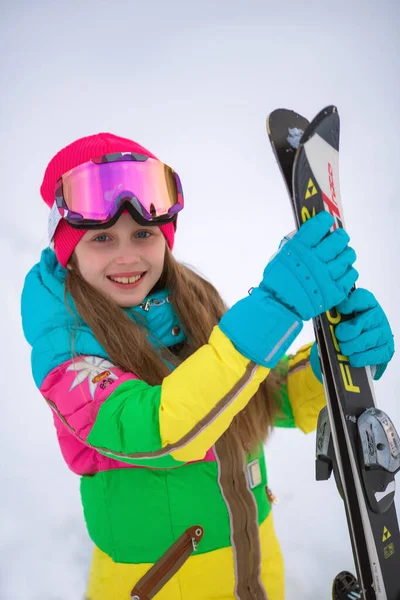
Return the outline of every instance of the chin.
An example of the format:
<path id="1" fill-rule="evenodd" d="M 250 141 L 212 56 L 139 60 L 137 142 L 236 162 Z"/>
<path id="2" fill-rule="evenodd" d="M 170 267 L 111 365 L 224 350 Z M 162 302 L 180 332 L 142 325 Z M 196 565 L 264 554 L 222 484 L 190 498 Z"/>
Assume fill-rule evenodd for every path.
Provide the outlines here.
<path id="1" fill-rule="evenodd" d="M 113 299 L 120 307 L 125 308 L 131 308 L 132 306 L 136 306 L 141 304 L 144 299 L 148 294 L 148 292 L 144 293 L 143 292 L 139 294 L 133 294 L 129 297 L 122 297 L 124 298 L 113 296 Z"/>

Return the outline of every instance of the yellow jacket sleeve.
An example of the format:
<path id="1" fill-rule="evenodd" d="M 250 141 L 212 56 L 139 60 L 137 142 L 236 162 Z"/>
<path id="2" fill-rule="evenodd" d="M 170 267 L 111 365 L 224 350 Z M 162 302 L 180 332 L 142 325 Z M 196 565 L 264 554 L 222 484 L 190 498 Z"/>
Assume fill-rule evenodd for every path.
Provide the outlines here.
<path id="1" fill-rule="evenodd" d="M 288 395 L 293 414 L 295 425 L 307 434 L 316 429 L 319 412 L 326 405 L 326 399 L 323 385 L 314 375 L 310 362 L 310 353 L 312 342 L 300 348 L 294 356 L 289 356 L 288 366 L 287 383 Z"/>
<path id="2" fill-rule="evenodd" d="M 174 459 L 186 462 L 203 458 L 208 450 L 229 426 L 233 419 L 247 404 L 269 372 L 268 368 L 253 363 L 238 352 L 227 336 L 216 326 L 211 334 L 208 344 L 204 345 L 166 377 L 162 384 L 159 418 L 162 446 Z"/>

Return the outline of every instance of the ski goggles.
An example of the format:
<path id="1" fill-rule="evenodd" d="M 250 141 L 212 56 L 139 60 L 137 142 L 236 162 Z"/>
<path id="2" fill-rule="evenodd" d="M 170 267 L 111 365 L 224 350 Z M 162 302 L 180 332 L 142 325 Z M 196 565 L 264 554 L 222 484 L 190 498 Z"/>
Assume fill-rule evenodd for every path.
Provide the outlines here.
<path id="1" fill-rule="evenodd" d="M 173 169 L 158 160 L 137 153 L 116 153 L 93 159 L 68 171 L 57 181 L 55 193 L 56 206 L 60 215 L 72 226 L 78 229 L 92 229 L 110 227 L 116 222 L 125 207 L 140 225 L 159 225 L 166 224 L 174 220 L 177 213 L 184 208 L 183 190 L 179 177 Z"/>

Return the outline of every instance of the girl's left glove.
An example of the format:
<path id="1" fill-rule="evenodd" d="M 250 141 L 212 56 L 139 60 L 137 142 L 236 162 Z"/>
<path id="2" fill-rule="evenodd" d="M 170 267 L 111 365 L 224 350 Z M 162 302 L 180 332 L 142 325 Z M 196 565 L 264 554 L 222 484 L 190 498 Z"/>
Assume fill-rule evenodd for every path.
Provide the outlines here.
<path id="1" fill-rule="evenodd" d="M 394 353 L 394 338 L 386 314 L 372 293 L 362 288 L 358 288 L 353 291 L 348 299 L 340 303 L 337 307 L 338 311 L 343 314 L 354 314 L 351 319 L 338 325 L 334 331 L 340 347 L 341 352 L 349 358 L 350 365 L 354 367 L 362 367 L 371 366 L 374 380 L 378 380 L 383 374 Z M 322 382 L 321 369 L 316 344 L 313 344 L 310 355 L 310 361 L 315 376 Z"/>

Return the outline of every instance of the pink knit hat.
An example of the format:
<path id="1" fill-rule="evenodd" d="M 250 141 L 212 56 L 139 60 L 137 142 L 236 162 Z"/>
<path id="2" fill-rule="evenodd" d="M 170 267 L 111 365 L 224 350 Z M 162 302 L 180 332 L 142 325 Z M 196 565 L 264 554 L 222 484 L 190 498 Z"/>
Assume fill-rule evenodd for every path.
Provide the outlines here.
<path id="1" fill-rule="evenodd" d="M 40 190 L 42 198 L 51 209 L 55 199 L 55 189 L 57 180 L 66 172 L 79 165 L 101 156 L 119 152 L 130 152 L 143 154 L 151 158 L 157 159 L 152 153 L 134 141 L 107 133 L 101 133 L 81 138 L 68 145 L 57 153 L 48 164 Z M 76 246 L 87 230 L 74 229 L 62 218 L 57 227 L 54 237 L 54 247 L 57 258 L 61 265 L 66 268 L 68 262 Z M 160 228 L 170 249 L 173 249 L 176 222 L 160 226 Z"/>

